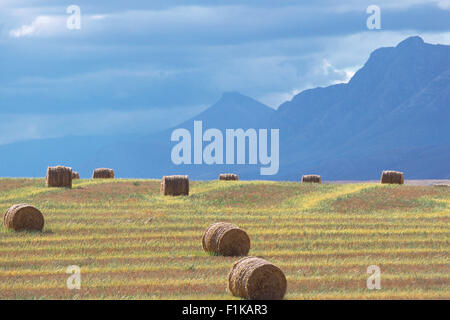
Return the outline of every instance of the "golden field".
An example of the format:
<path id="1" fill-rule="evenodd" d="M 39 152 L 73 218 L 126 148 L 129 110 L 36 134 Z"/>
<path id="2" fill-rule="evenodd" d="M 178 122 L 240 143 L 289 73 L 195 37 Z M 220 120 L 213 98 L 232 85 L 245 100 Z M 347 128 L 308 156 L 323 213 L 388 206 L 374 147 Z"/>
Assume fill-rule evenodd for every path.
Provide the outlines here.
<path id="1" fill-rule="evenodd" d="M 236 299 L 227 292 L 227 277 L 232 264 L 239 258 L 214 256 L 202 251 L 201 238 L 205 229 L 214 222 L 231 222 L 246 230 L 251 239 L 250 255 L 263 257 L 283 269 L 288 281 L 287 299 L 450 299 L 450 188 L 389 185 L 370 183 L 340 184 L 311 184 L 253 181 L 191 181 L 190 197 L 164 197 L 159 194 L 159 180 L 74 180 L 73 189 L 46 189 L 44 179 L 0 179 L 0 210 L 3 214 L 13 203 L 29 203 L 40 209 L 45 217 L 44 232 L 14 232 L 0 227 L 0 299 Z M 81 266 L 82 290 L 68 290 L 66 268 L 71 265 Z M 370 264 L 381 267 L 381 290 L 367 290 L 367 268 Z"/>

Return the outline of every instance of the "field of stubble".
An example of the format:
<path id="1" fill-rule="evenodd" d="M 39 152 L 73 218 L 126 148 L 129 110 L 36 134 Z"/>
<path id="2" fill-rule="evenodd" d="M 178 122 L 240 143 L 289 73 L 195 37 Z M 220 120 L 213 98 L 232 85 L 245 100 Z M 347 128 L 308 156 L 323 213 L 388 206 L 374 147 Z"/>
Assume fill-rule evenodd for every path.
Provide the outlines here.
<path id="1" fill-rule="evenodd" d="M 450 188 L 415 186 L 391 186 L 375 184 L 309 184 L 249 181 L 229 182 L 225 181 L 191 182 L 190 197 L 164 197 L 159 194 L 159 180 L 75 180 L 72 190 L 46 188 L 44 179 L 0 179 L 0 212 L 4 213 L 12 204 L 27 202 L 37 207 L 45 214 L 44 232 L 11 232 L 0 226 L 0 299 L 234 299 L 227 291 L 227 276 L 232 264 L 239 258 L 212 256 L 202 251 L 201 238 L 205 229 L 211 224 L 218 221 L 231 222 L 246 230 L 251 239 L 250 255 L 264 257 L 285 271 L 288 282 L 287 299 L 450 299 Z M 81 266 L 82 290 L 68 290 L 66 268 L 71 265 Z M 367 290 L 367 268 L 370 264 L 381 267 L 381 290 Z"/>

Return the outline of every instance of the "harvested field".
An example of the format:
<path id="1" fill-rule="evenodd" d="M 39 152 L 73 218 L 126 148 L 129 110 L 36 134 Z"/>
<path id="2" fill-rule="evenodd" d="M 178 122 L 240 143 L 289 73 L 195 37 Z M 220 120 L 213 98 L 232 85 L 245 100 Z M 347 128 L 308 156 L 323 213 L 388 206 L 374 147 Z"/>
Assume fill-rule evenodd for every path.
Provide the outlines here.
<path id="1" fill-rule="evenodd" d="M 402 185 L 381 185 L 377 182 L 352 184 L 313 184 L 243 181 L 228 183 L 221 181 L 191 182 L 189 197 L 165 197 L 159 194 L 160 180 L 74 180 L 72 189 L 46 189 L 44 179 L 0 179 L 0 212 L 4 213 L 13 203 L 29 203 L 40 209 L 46 218 L 43 232 L 14 232 L 2 227 L 0 231 L 0 299 L 110 299 L 238 299 L 227 292 L 228 274 L 237 257 L 213 256 L 203 251 L 201 240 L 206 228 L 217 221 L 233 223 L 246 231 L 252 240 L 249 255 L 263 257 L 284 271 L 288 284 L 286 299 L 450 299 L 450 188 Z M 81 290 L 67 290 L 65 269 L 71 265 L 80 265 L 82 278 Z M 366 289 L 367 268 L 370 264 L 381 267 L 381 290 Z"/>

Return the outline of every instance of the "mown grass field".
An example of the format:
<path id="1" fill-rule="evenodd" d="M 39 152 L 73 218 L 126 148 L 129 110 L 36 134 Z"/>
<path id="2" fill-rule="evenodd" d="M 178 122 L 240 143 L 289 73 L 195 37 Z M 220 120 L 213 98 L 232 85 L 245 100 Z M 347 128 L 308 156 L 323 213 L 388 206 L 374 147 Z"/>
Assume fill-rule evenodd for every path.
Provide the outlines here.
<path id="1" fill-rule="evenodd" d="M 191 182 L 191 195 L 187 197 L 164 197 L 159 195 L 159 180 L 75 180 L 72 190 L 46 188 L 43 179 L 0 179 L 0 210 L 3 214 L 12 204 L 25 202 L 37 206 L 46 217 L 43 233 L 9 231 L 2 226 L 0 230 L 0 299 L 235 299 L 226 291 L 228 271 L 238 258 L 211 256 L 202 251 L 201 238 L 205 229 L 214 222 L 222 221 L 235 223 L 249 233 L 252 244 L 250 254 L 268 259 L 284 271 L 288 281 L 287 299 L 450 299 L 450 188 L 381 185 L 371 184 L 317 185 L 294 183 L 227 181 Z M 82 290 L 68 290 L 66 268 L 71 265 L 81 266 Z M 381 290 L 367 290 L 367 268 L 370 264 L 381 267 Z"/>

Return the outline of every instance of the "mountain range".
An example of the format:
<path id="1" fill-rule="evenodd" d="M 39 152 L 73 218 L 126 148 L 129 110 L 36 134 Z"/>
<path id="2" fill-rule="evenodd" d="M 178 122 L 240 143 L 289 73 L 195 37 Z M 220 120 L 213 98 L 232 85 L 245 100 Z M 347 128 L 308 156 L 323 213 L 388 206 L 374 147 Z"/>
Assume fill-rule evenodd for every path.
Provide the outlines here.
<path id="1" fill-rule="evenodd" d="M 215 179 L 220 172 L 234 172 L 244 179 L 299 180 L 302 174 L 311 173 L 321 174 L 324 180 L 356 180 L 377 179 L 383 169 L 401 170 L 405 172 L 406 178 L 423 179 L 450 179 L 450 46 L 426 44 L 420 37 L 410 37 L 393 47 L 379 48 L 373 52 L 363 67 L 346 83 L 306 90 L 300 93 L 274 110 L 255 100 L 235 92 L 225 93 L 218 102 L 197 116 L 171 129 L 142 136 L 72 137 L 21 142 L 0 146 L 0 176 L 43 176 L 48 165 L 68 165 L 80 171 L 82 177 L 89 177 L 95 167 L 113 167 L 119 177 L 156 178 L 169 174 L 187 174 L 194 179 Z M 186 128 L 192 133 L 194 120 L 202 120 L 204 128 L 215 128 L 222 130 L 229 128 L 277 128 L 280 133 L 280 168 L 278 174 L 271 176 L 259 176 L 259 165 L 174 165 L 171 160 L 171 150 L 175 143 L 169 139 L 174 128 Z"/>

